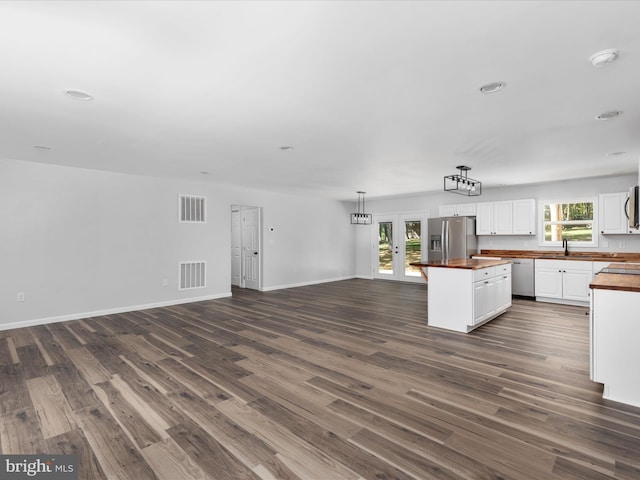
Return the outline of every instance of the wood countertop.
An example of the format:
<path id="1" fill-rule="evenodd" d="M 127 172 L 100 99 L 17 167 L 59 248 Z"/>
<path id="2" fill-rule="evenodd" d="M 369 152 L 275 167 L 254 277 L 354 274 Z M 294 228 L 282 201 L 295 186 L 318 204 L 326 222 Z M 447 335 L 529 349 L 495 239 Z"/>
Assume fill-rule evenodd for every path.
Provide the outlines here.
<path id="1" fill-rule="evenodd" d="M 564 251 L 517 250 L 481 250 L 480 254 L 474 254 L 474 257 L 489 257 L 512 258 L 552 259 L 583 261 L 622 262 L 640 262 L 640 253 L 601 252 L 580 252 L 570 251 L 568 256 L 564 256 Z"/>
<path id="2" fill-rule="evenodd" d="M 613 290 L 636 292 L 640 292 L 640 274 L 598 273 L 590 284 L 590 288 L 594 289 Z M 640 270 L 640 265 L 621 263 L 611 263 L 608 268 L 636 270 Z"/>
<path id="3" fill-rule="evenodd" d="M 456 258 L 447 260 L 435 261 L 424 263 L 410 263 L 411 266 L 424 267 L 458 268 L 459 269 L 469 269 L 473 270 L 512 263 L 508 260 L 479 259 L 463 258 Z"/>

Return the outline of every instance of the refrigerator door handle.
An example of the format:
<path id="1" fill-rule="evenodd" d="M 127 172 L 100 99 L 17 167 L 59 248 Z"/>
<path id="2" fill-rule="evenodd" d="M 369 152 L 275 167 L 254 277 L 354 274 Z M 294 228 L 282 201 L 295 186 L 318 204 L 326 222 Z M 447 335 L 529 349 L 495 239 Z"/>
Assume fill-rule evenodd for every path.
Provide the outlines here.
<path id="1" fill-rule="evenodd" d="M 442 223 L 442 260 L 448 260 L 449 254 L 449 243 L 448 220 L 444 220 Z"/>
<path id="2" fill-rule="evenodd" d="M 448 220 L 447 219 L 446 226 L 446 231 L 447 251 L 447 260 L 449 260 L 450 254 L 451 245 L 450 244 L 450 224 Z"/>

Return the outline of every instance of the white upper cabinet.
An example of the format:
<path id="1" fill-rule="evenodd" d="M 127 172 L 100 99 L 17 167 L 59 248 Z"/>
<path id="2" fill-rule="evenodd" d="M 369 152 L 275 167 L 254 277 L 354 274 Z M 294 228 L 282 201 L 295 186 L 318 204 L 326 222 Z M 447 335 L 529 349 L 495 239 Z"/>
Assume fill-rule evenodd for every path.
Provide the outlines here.
<path id="1" fill-rule="evenodd" d="M 493 202 L 493 216 L 494 234 L 499 235 L 507 235 L 513 233 L 513 202 L 510 201 Z"/>
<path id="2" fill-rule="evenodd" d="M 476 231 L 477 235 L 534 235 L 536 230 L 535 205 L 535 199 L 527 199 L 523 200 L 491 202 L 478 203 L 476 207 Z"/>
<path id="3" fill-rule="evenodd" d="M 631 233 L 628 224 L 628 220 L 625 211 L 626 203 L 628 196 L 628 192 L 621 192 L 617 193 L 601 194 L 599 196 L 600 220 L 601 234 L 622 234 Z"/>
<path id="4" fill-rule="evenodd" d="M 470 203 L 466 204 L 456 205 L 457 209 L 457 215 L 462 216 L 475 216 L 476 214 L 476 204 L 474 203 Z"/>
<path id="5" fill-rule="evenodd" d="M 476 216 L 476 203 L 466 203 L 468 204 L 448 205 L 443 205 L 439 206 L 439 217 L 462 216 Z"/>
<path id="6" fill-rule="evenodd" d="M 536 235 L 536 205 L 534 199 L 513 200 L 513 235 Z"/>
<path id="7" fill-rule="evenodd" d="M 479 235 L 505 235 L 512 234 L 512 210 L 513 206 L 511 201 L 503 201 L 499 202 L 487 202 L 477 204 L 476 233 Z"/>
<path id="8" fill-rule="evenodd" d="M 493 203 L 489 202 L 490 203 L 478 203 L 476 206 L 476 235 L 494 235 L 493 222 Z"/>
<path id="9" fill-rule="evenodd" d="M 439 206 L 439 217 L 447 217 L 454 216 L 456 215 L 457 207 L 456 205 L 443 205 Z"/>

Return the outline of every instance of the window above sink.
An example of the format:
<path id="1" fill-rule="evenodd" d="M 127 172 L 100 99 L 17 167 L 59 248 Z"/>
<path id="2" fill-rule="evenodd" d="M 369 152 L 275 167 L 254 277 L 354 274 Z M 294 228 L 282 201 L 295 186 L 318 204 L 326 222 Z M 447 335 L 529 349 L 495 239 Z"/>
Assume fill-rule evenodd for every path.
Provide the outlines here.
<path id="1" fill-rule="evenodd" d="M 597 208 L 597 202 L 592 199 L 550 201 L 544 202 L 541 213 L 542 219 L 542 225 L 540 241 L 540 246 L 561 246 L 563 240 L 567 240 L 570 246 L 579 247 L 598 247 Z"/>

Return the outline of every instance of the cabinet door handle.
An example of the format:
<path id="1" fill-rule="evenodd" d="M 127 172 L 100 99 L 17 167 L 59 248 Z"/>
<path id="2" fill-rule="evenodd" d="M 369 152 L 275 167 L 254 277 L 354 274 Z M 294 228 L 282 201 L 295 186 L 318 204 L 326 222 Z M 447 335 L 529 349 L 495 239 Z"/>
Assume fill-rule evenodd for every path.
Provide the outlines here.
<path id="1" fill-rule="evenodd" d="M 490 282 L 487 280 L 485 280 L 484 283 L 487 284 Z"/>

